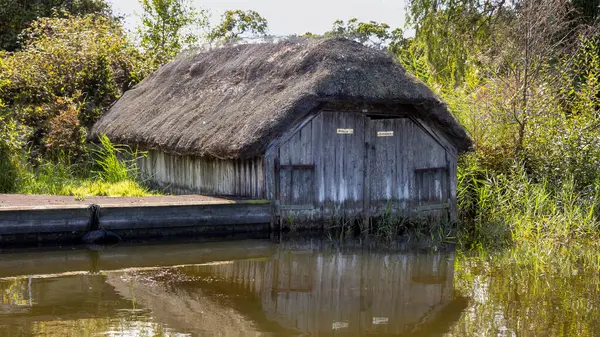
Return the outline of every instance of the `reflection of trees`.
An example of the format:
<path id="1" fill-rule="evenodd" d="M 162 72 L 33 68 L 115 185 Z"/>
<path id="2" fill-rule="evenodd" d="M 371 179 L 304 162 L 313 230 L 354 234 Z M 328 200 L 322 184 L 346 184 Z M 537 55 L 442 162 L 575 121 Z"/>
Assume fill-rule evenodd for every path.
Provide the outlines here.
<path id="1" fill-rule="evenodd" d="M 122 300 L 104 281 L 103 277 L 99 275 L 82 275 L 58 276 L 50 278 L 40 278 L 26 277 L 4 280 L 0 280 L 0 293 L 4 294 L 0 310 L 0 336 L 61 335 L 68 335 L 74 331 L 85 333 L 86 329 L 101 325 L 105 331 L 108 327 L 109 318 L 117 316 L 118 309 L 128 308 L 129 303 Z"/>
<path id="2" fill-rule="evenodd" d="M 27 290 L 30 279 L 15 279 L 4 283 L 0 288 L 3 288 L 2 295 L 3 293 L 2 302 L 2 312 L 5 312 L 5 310 L 14 310 L 18 307 L 27 307 L 31 304 L 30 301 L 30 294 Z"/>
<path id="3" fill-rule="evenodd" d="M 499 259 L 492 264 L 477 257 L 461 259 L 457 262 L 458 270 L 455 282 L 458 293 L 473 299 L 464 314 L 447 336 L 583 336 L 600 336 L 600 281 L 597 272 L 567 275 L 554 271 L 536 273 L 534 269 Z"/>

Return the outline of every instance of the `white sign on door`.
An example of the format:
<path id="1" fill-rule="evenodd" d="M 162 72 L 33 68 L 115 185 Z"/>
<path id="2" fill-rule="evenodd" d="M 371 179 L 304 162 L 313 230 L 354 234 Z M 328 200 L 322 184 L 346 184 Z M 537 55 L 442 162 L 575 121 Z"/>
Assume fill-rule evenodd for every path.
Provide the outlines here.
<path id="1" fill-rule="evenodd" d="M 377 134 L 378 137 L 385 137 L 394 136 L 394 131 L 378 131 Z"/>
<path id="2" fill-rule="evenodd" d="M 346 129 L 338 128 L 337 130 L 337 134 L 353 134 L 354 130 L 352 129 Z"/>

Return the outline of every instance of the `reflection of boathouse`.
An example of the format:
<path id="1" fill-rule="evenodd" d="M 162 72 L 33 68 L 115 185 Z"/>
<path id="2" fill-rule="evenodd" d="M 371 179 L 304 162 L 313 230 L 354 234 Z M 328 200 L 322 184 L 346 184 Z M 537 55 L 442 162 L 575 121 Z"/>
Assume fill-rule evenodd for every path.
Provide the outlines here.
<path id="1" fill-rule="evenodd" d="M 35 330 L 70 336 L 84 326 L 96 326 L 100 332 L 115 326 L 115 318 L 124 325 L 117 328 L 137 332 L 147 319 L 176 332 L 193 336 L 206 334 L 237 335 L 241 332 L 324 335 L 354 335 L 374 333 L 428 336 L 442 335 L 459 317 L 466 303 L 453 298 L 453 254 L 428 254 L 367 252 L 362 250 L 341 252 L 323 247 L 313 250 L 304 246 L 280 248 L 264 242 L 256 243 L 213 244 L 172 246 L 156 260 L 157 250 L 143 247 L 125 247 L 98 253 L 96 258 L 90 261 L 89 270 L 104 270 L 102 274 L 90 275 L 82 271 L 86 254 L 64 255 L 63 272 L 71 267 L 77 268 L 66 274 L 22 276 L 12 277 L 7 275 L 0 279 L 0 292 L 8 296 L 0 307 L 0 335 L 33 335 Z M 48 254 L 31 262 L 31 268 L 36 269 L 60 258 L 60 254 Z M 12 258 L 25 266 L 28 254 Z M 0 259 L 0 267 L 6 267 L 16 262 Z M 111 271 L 133 265 L 143 268 Z M 126 313 L 133 321 L 117 319 Z M 187 264 L 172 267 L 177 260 Z M 156 267 L 158 261 L 165 267 Z"/>
<path id="2" fill-rule="evenodd" d="M 370 254 L 313 253 L 305 251 L 279 251 L 273 259 L 263 261 L 249 260 L 195 268 L 196 272 L 210 274 L 227 283 L 238 283 L 243 290 L 254 292 L 260 301 L 262 309 L 269 318 L 288 328 L 294 328 L 313 335 L 326 335 L 334 331 L 338 334 L 361 334 L 373 332 L 382 332 L 392 334 L 403 334 L 426 328 L 427 323 L 437 318 L 439 311 L 451 302 L 453 293 L 453 264 L 448 255 L 422 255 L 416 254 L 390 255 L 374 253 Z"/>

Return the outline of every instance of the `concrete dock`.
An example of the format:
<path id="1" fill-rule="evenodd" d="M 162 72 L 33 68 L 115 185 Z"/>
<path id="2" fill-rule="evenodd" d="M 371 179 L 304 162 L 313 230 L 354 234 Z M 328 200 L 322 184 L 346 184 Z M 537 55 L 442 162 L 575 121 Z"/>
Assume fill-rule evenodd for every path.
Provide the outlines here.
<path id="1" fill-rule="evenodd" d="M 82 200 L 71 196 L 20 195 L 0 194 L 0 245 L 12 245 L 44 243 L 78 243 L 87 232 L 102 229 L 113 232 L 125 240 L 134 239 L 162 238 L 172 236 L 196 236 L 204 234 L 231 234 L 247 232 L 269 231 L 270 216 L 270 205 L 267 201 L 247 200 L 236 200 L 198 195 L 142 197 L 88 197 Z"/>

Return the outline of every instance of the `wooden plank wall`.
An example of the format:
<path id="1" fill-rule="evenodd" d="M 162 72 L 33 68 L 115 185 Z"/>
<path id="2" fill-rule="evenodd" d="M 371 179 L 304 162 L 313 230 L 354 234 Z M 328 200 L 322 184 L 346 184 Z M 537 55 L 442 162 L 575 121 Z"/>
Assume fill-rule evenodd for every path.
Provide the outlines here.
<path id="1" fill-rule="evenodd" d="M 281 165 L 313 164 L 315 168 L 312 172 L 307 170 L 303 172 L 286 170 L 281 171 L 281 204 L 306 204 L 309 200 L 314 206 L 314 210 L 292 211 L 282 211 L 281 216 L 285 218 L 300 217 L 305 221 L 309 220 L 320 221 L 323 217 L 348 216 L 358 215 L 362 212 L 364 163 L 364 114 L 348 112 L 342 113 L 324 111 L 319 114 L 275 150 L 267 154 L 268 175 L 272 174 L 274 158 L 278 156 Z M 353 134 L 338 134 L 336 129 L 353 129 Z M 273 182 L 272 176 L 267 181 Z M 312 195 L 306 197 L 307 192 Z"/>
<path id="2" fill-rule="evenodd" d="M 336 334 L 351 335 L 377 333 L 399 334 L 409 332 L 418 324 L 424 325 L 435 316 L 436 312 L 444 307 L 453 297 L 453 255 L 361 253 L 363 254 L 279 250 L 272 259 L 260 261 L 256 260 L 233 261 L 233 263 L 198 267 L 209 272 L 218 281 L 242 285 L 240 290 L 254 292 L 266 316 L 286 328 L 297 329 L 313 336 Z"/>
<path id="3" fill-rule="evenodd" d="M 196 193 L 212 195 L 237 196 L 260 199 L 265 197 L 264 160 L 260 157 L 244 160 L 224 160 L 187 156 L 178 156 L 155 150 L 151 150 L 146 157 L 139 160 L 140 174 L 158 186 L 176 193 Z"/>
<path id="4" fill-rule="evenodd" d="M 439 142 L 423 127 L 421 121 L 404 118 L 399 119 L 381 120 L 372 120 L 371 149 L 370 158 L 375 158 L 371 162 L 373 169 L 370 186 L 371 194 L 370 210 L 371 214 L 382 214 L 390 210 L 395 214 L 401 213 L 412 216 L 416 208 L 425 204 L 436 203 L 441 203 L 441 197 L 435 198 L 445 194 L 447 187 L 441 174 L 418 174 L 417 170 L 446 167 L 446 155 L 447 149 Z M 377 137 L 377 131 L 394 131 L 394 137 Z"/>
<path id="5" fill-rule="evenodd" d="M 312 199 L 315 208 L 311 211 L 284 211 L 280 214 L 285 218 L 294 216 L 310 220 L 362 215 L 364 206 L 368 205 L 371 216 L 380 215 L 391 209 L 393 214 L 402 213 L 408 215 L 422 205 L 442 202 L 442 197 L 426 199 L 419 198 L 424 194 L 435 196 L 450 195 L 455 204 L 456 192 L 456 156 L 454 148 L 441 136 L 437 135 L 421 121 L 408 118 L 371 119 L 363 113 L 323 111 L 275 149 L 267 154 L 267 172 L 270 190 L 274 187 L 273 168 L 274 158 L 279 157 L 281 165 L 304 164 L 315 164 L 314 172 L 303 172 L 281 171 L 281 204 L 303 204 Z M 419 176 L 419 186 L 415 170 L 446 167 L 451 177 L 438 174 Z M 336 129 L 352 129 L 352 134 L 339 134 Z M 392 132 L 393 136 L 379 137 L 377 132 Z"/>

